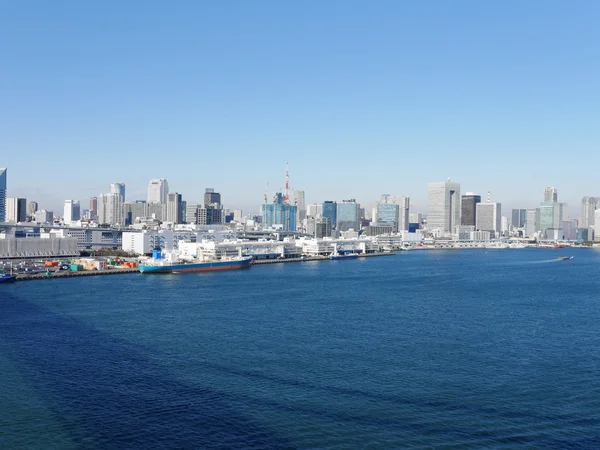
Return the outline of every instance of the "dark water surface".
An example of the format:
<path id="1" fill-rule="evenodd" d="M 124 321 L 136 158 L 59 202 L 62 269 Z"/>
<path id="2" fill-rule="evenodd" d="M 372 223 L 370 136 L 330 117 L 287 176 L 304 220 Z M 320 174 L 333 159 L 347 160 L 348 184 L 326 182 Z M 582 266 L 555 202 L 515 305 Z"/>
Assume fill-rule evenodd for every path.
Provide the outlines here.
<path id="1" fill-rule="evenodd" d="M 128 275 L 28 282 L 0 286 L 0 448 L 412 448 L 600 448 L 600 253 L 593 250 L 523 250 L 408 252 L 390 257 L 260 266 L 224 274 Z M 556 261 L 561 255 L 575 255 L 572 261 Z"/>

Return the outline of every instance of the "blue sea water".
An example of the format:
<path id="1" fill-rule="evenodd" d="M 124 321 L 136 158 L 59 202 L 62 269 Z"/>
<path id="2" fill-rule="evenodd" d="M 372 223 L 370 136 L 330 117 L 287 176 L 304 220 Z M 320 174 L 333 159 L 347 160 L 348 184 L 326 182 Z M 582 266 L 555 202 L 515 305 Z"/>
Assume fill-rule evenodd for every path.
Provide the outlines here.
<path id="1" fill-rule="evenodd" d="M 52 280 L 0 286 L 0 448 L 245 448 L 249 449 L 316 448 L 334 449 L 353 448 L 600 448 L 600 252 L 582 249 L 546 250 L 507 250 L 413 251 L 389 257 L 255 266 L 249 270 L 209 274 L 129 275 Z M 556 261 L 562 255 L 575 255 L 571 261 Z"/>

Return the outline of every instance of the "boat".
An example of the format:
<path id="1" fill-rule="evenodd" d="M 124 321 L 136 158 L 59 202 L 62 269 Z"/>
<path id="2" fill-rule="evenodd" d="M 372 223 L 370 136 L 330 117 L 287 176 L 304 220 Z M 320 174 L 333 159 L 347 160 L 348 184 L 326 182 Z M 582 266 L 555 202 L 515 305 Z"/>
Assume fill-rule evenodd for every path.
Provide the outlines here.
<path id="1" fill-rule="evenodd" d="M 339 253 L 338 249 L 337 244 L 334 244 L 334 248 L 332 253 L 329 255 L 329 259 L 332 260 L 337 260 L 354 259 L 358 258 L 358 254 L 356 253 L 349 253 L 345 254 L 343 253 Z"/>
<path id="2" fill-rule="evenodd" d="M 573 259 L 573 256 L 565 256 L 561 257 L 559 257 L 556 259 L 562 261 L 565 260 L 569 260 Z"/>
<path id="3" fill-rule="evenodd" d="M 161 250 L 154 250 L 152 258 L 144 263 L 140 263 L 138 268 L 141 273 L 171 273 L 204 272 L 242 269 L 250 267 L 253 258 L 250 256 L 245 256 L 225 257 L 219 258 L 212 256 L 202 256 L 198 258 L 187 260 L 180 259 L 177 253 L 169 253 L 163 257 Z"/>
<path id="4" fill-rule="evenodd" d="M 3 283 L 7 283 L 16 281 L 16 276 L 8 275 L 10 274 L 0 273 L 0 284 Z"/>

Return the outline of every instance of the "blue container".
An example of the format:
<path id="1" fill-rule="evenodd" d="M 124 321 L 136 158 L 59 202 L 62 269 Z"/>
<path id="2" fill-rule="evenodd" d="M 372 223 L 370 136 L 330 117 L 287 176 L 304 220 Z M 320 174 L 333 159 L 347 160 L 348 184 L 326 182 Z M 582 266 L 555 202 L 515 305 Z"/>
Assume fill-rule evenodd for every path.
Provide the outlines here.
<path id="1" fill-rule="evenodd" d="M 153 259 L 157 259 L 157 260 L 162 258 L 162 254 L 161 249 L 154 249 L 153 252 Z"/>

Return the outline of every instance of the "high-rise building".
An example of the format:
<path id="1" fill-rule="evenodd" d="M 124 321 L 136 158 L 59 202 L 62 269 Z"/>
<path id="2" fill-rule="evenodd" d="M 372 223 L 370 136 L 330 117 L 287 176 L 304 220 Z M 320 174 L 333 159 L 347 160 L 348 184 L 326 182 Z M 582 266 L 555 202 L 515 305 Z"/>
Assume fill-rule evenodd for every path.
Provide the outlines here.
<path id="1" fill-rule="evenodd" d="M 167 214 L 166 221 L 176 224 L 182 223 L 182 195 L 178 193 L 168 193 L 167 210 Z"/>
<path id="2" fill-rule="evenodd" d="M 112 194 L 116 193 L 120 195 L 123 203 L 124 201 L 125 203 L 125 183 L 111 183 L 109 186 L 109 193 Z"/>
<path id="3" fill-rule="evenodd" d="M 220 208 L 222 203 L 221 202 L 221 195 L 220 193 L 216 193 L 213 188 L 207 188 L 205 189 L 204 200 L 204 206 L 214 206 L 218 208 Z"/>
<path id="4" fill-rule="evenodd" d="M 42 224 L 49 223 L 53 223 L 53 211 L 47 211 L 43 209 L 38 211 L 34 214 L 34 222 Z"/>
<path id="5" fill-rule="evenodd" d="M 353 199 L 348 200 L 344 200 L 340 203 L 337 203 L 336 220 L 337 218 L 336 229 L 338 232 L 351 230 L 360 231 L 360 205 Z M 325 202 L 324 204 L 324 211 L 325 213 Z M 324 213 L 324 217 L 327 217 Z"/>
<path id="6" fill-rule="evenodd" d="M 148 204 L 144 200 L 140 200 L 133 202 L 126 202 L 122 204 L 123 212 L 123 221 L 124 225 L 130 225 L 137 222 L 135 221 L 139 219 L 148 217 Z M 160 203 L 157 204 L 160 205 Z"/>
<path id="7" fill-rule="evenodd" d="M 65 200 L 63 220 L 65 224 L 70 224 L 71 222 L 75 222 L 81 219 L 80 210 L 80 205 L 79 201 L 71 200 Z"/>
<path id="8" fill-rule="evenodd" d="M 191 224 L 203 225 L 222 224 L 224 221 L 223 209 L 212 206 L 207 206 L 196 204 L 191 204 L 186 206 L 186 223 Z"/>
<path id="9" fill-rule="evenodd" d="M 91 198 L 90 199 L 89 207 L 90 215 L 91 219 L 96 219 L 98 216 L 98 201 L 97 197 L 93 197 Z"/>
<path id="10" fill-rule="evenodd" d="M 477 231 L 487 231 L 492 232 L 497 236 L 502 231 L 501 216 L 501 204 L 499 203 L 487 202 L 489 203 L 478 203 L 476 206 L 476 222 L 475 227 Z"/>
<path id="11" fill-rule="evenodd" d="M 6 220 L 6 200 L 7 178 L 7 168 L 0 168 L 0 223 L 5 222 Z"/>
<path id="12" fill-rule="evenodd" d="M 26 222 L 27 218 L 27 203 L 26 199 L 22 198 L 6 198 L 5 207 L 5 222 Z"/>
<path id="13" fill-rule="evenodd" d="M 566 209 L 566 205 L 562 203 L 558 202 L 543 202 L 540 207 L 540 229 L 543 233 L 546 230 L 556 230 L 560 229 L 564 220 L 564 210 Z"/>
<path id="14" fill-rule="evenodd" d="M 107 224 L 111 226 L 122 226 L 124 223 L 124 212 L 123 203 L 121 199 L 121 195 L 117 193 L 112 194 L 108 193 L 106 194 L 101 194 L 98 198 L 98 222 L 101 224 Z"/>
<path id="15" fill-rule="evenodd" d="M 581 216 L 581 220 L 580 227 L 585 228 L 595 227 L 595 211 L 600 208 L 600 197 L 583 197 L 582 202 Z"/>
<path id="16" fill-rule="evenodd" d="M 262 205 L 263 224 L 266 228 L 270 228 L 274 226 L 281 226 L 284 231 L 296 231 L 296 226 L 297 206 L 284 203 L 284 197 L 282 193 L 276 193 L 273 204 L 266 203 Z"/>
<path id="17" fill-rule="evenodd" d="M 323 205 L 321 204 L 309 204 L 308 206 L 307 204 L 307 209 L 306 216 L 309 217 L 318 218 L 322 217 L 323 209 Z"/>
<path id="18" fill-rule="evenodd" d="M 528 209 L 526 212 L 525 228 L 525 232 L 527 236 L 531 236 L 535 233 L 540 231 L 540 208 L 534 209 Z"/>
<path id="19" fill-rule="evenodd" d="M 553 187 L 546 187 L 544 193 L 544 202 L 557 202 L 557 189 Z"/>
<path id="20" fill-rule="evenodd" d="M 337 203 L 334 201 L 324 201 L 321 208 L 321 217 L 329 219 L 332 229 L 335 229 L 337 225 Z"/>
<path id="21" fill-rule="evenodd" d="M 317 238 L 331 237 L 332 229 L 330 219 L 322 217 L 315 220 L 315 225 L 314 236 Z"/>
<path id="22" fill-rule="evenodd" d="M 34 201 L 30 201 L 28 205 L 28 215 L 31 217 L 33 217 L 38 210 L 38 203 Z"/>
<path id="23" fill-rule="evenodd" d="M 512 225 L 514 228 L 521 228 L 525 227 L 526 218 L 527 210 L 525 209 L 512 209 L 512 216 L 511 214 L 512 222 L 511 221 Z"/>
<path id="24" fill-rule="evenodd" d="M 167 179 L 161 178 L 159 179 L 154 179 L 150 180 L 148 187 L 148 196 L 147 203 L 167 203 L 167 196 L 169 191 Z"/>
<path id="25" fill-rule="evenodd" d="M 305 217 L 307 212 L 306 208 L 305 197 L 305 191 L 295 190 L 294 193 L 294 202 L 297 207 L 297 219 L 300 225 Z"/>
<path id="26" fill-rule="evenodd" d="M 378 203 L 376 209 L 376 214 L 375 221 L 378 226 L 392 226 L 392 232 L 398 232 L 399 226 L 399 213 L 400 209 L 399 205 L 395 204 L 385 203 Z"/>
<path id="27" fill-rule="evenodd" d="M 243 211 L 240 209 L 235 209 L 233 215 L 233 219 L 234 221 L 239 223 L 242 222 L 243 216 Z"/>
<path id="28" fill-rule="evenodd" d="M 449 179 L 447 182 L 435 183 L 429 183 L 428 188 L 428 203 L 427 226 L 430 231 L 439 230 L 442 234 L 447 235 L 453 233 L 456 226 L 461 224 L 460 218 L 461 216 L 461 204 L 460 183 L 453 183 Z"/>
<path id="29" fill-rule="evenodd" d="M 471 192 L 467 192 L 461 199 L 461 225 L 470 226 L 475 226 L 476 222 L 476 205 L 481 202 L 481 196 Z"/>

